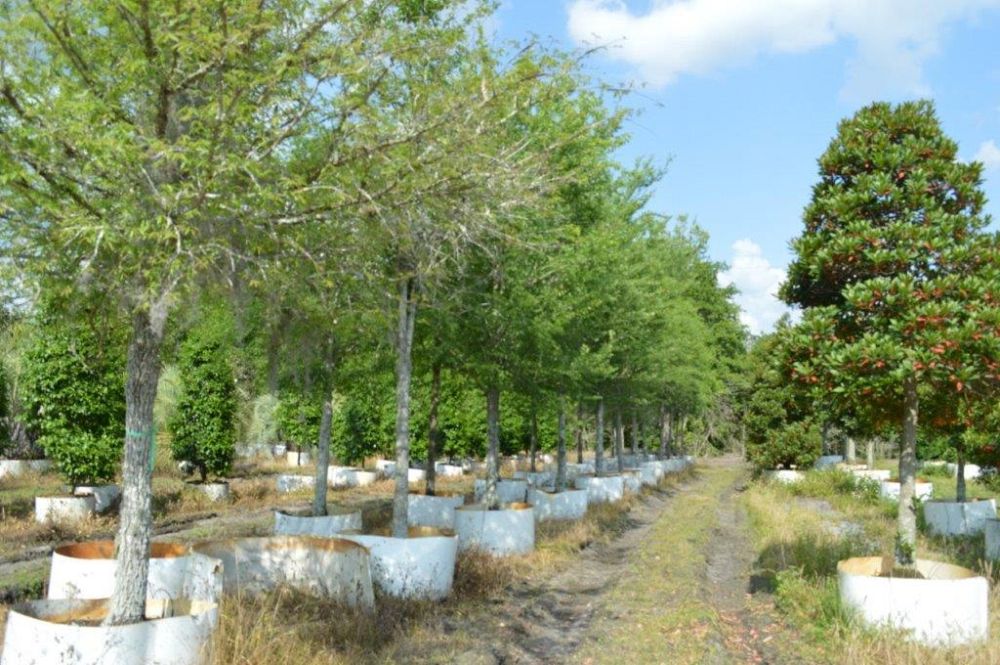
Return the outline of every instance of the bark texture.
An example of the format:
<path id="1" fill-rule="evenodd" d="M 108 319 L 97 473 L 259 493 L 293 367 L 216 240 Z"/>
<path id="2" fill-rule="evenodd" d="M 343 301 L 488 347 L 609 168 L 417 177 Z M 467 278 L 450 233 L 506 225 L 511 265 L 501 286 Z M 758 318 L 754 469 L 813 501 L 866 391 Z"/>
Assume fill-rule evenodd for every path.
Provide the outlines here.
<path id="1" fill-rule="evenodd" d="M 848 436 L 846 440 L 845 461 L 849 464 L 855 464 L 857 453 L 855 440 L 852 436 Z"/>
<path id="2" fill-rule="evenodd" d="M 875 443 L 874 439 L 868 439 L 866 442 L 866 464 L 869 469 L 875 469 Z"/>
<path id="3" fill-rule="evenodd" d="M 967 496 L 965 474 L 965 452 L 963 443 L 959 442 L 957 446 L 957 460 L 956 483 L 956 502 L 966 502 Z"/>
<path id="4" fill-rule="evenodd" d="M 582 402 L 579 402 L 577 410 L 576 443 L 577 455 L 577 463 L 582 464 L 584 461 L 584 437 L 583 426 L 585 411 L 584 406 Z"/>
<path id="5" fill-rule="evenodd" d="M 440 432 L 438 414 L 440 398 L 441 374 L 441 368 L 440 363 L 434 363 L 432 370 L 432 376 L 429 411 L 427 460 L 425 472 L 426 476 L 425 495 L 434 496 L 436 492 L 436 471 L 435 467 L 440 446 Z"/>
<path id="6" fill-rule="evenodd" d="M 487 508 L 491 510 L 499 508 L 499 500 L 496 487 L 499 476 L 499 413 L 500 391 L 496 387 L 486 390 L 488 449 L 486 467 L 486 490 L 484 496 L 484 502 Z"/>
<path id="7" fill-rule="evenodd" d="M 114 588 L 105 625 L 123 625 L 140 622 L 144 617 L 147 588 L 152 521 L 151 506 L 152 489 L 151 485 L 154 433 L 154 405 L 161 366 L 160 354 L 166 317 L 165 308 L 151 313 L 143 310 L 134 314 L 127 358 L 125 440 L 122 468 L 122 496 L 119 528 L 116 539 L 116 572 Z"/>
<path id="8" fill-rule="evenodd" d="M 624 428 L 622 416 L 620 408 L 616 408 L 614 415 L 614 446 L 618 472 L 621 473 L 624 469 Z"/>
<path id="9" fill-rule="evenodd" d="M 596 417 L 595 440 L 595 472 L 599 475 L 604 472 L 604 403 L 603 397 L 598 399 Z"/>
<path id="10" fill-rule="evenodd" d="M 917 432 L 919 409 L 916 378 L 911 376 L 904 381 L 903 436 L 901 446 L 899 465 L 900 493 L 899 497 L 897 542 L 895 555 L 897 564 L 903 566 L 913 566 L 917 539 L 917 518 L 915 501 L 916 453 Z"/>
<path id="11" fill-rule="evenodd" d="M 634 456 L 638 453 L 639 447 L 639 440 L 640 438 L 638 416 L 634 410 L 631 416 L 631 452 Z"/>
<path id="12" fill-rule="evenodd" d="M 555 482 L 555 492 L 563 492 L 566 488 L 566 459 L 567 455 L 566 436 L 566 427 L 565 406 L 563 400 L 560 398 L 558 417 L 557 463 L 557 470 Z"/>
<path id="13" fill-rule="evenodd" d="M 313 505 L 313 515 L 318 517 L 326 515 L 328 471 L 330 462 L 330 452 L 332 421 L 332 402 L 331 395 L 325 395 L 323 402 L 318 444 Z"/>
<path id="14" fill-rule="evenodd" d="M 395 442 L 396 453 L 395 468 L 395 488 L 393 500 L 392 535 L 397 538 L 406 538 L 408 534 L 408 504 L 409 484 L 408 480 L 409 460 L 410 416 L 410 393 L 412 370 L 412 347 L 414 324 L 416 315 L 415 284 L 413 278 L 401 281 L 398 307 L 396 380 L 396 413 Z"/>
<path id="15" fill-rule="evenodd" d="M 672 415 L 665 405 L 661 405 L 660 413 L 659 454 L 659 459 L 665 459 L 671 454 L 671 443 L 672 433 L 671 429 L 672 421 Z"/>
<path id="16" fill-rule="evenodd" d="M 530 472 L 536 472 L 536 459 L 538 438 L 537 429 L 537 411 L 533 408 L 531 413 L 530 436 Z"/>

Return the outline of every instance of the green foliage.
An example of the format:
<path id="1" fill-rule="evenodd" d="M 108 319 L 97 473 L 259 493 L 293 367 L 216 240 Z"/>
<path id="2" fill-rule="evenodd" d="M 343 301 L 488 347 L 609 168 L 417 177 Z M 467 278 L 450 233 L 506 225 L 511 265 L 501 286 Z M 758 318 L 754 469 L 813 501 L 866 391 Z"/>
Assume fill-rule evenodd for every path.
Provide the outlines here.
<path id="1" fill-rule="evenodd" d="M 0 455 L 3 455 L 6 448 L 9 444 L 9 436 L 10 432 L 9 421 L 10 410 L 9 405 L 9 392 L 7 378 L 7 373 L 2 363 L 0 363 Z"/>
<path id="2" fill-rule="evenodd" d="M 305 449 L 315 446 L 319 437 L 319 431 L 322 414 L 322 397 L 314 394 L 305 394 L 298 392 L 286 391 L 281 395 L 276 412 L 277 430 L 281 440 L 300 449 Z"/>
<path id="3" fill-rule="evenodd" d="M 174 460 L 191 462 L 199 471 L 203 481 L 209 476 L 225 476 L 230 470 L 235 448 L 235 417 L 236 413 L 235 380 L 230 360 L 232 347 L 228 337 L 229 330 L 224 317 L 221 322 L 208 313 L 209 323 L 191 330 L 181 346 L 178 368 L 183 383 L 173 416 L 168 423 L 172 434 L 171 451 Z"/>
<path id="4" fill-rule="evenodd" d="M 21 418 L 30 433 L 35 436 L 48 457 L 54 461 L 67 481 L 74 485 L 103 483 L 114 478 L 123 447 L 125 410 L 125 365 L 123 332 L 112 324 L 98 330 L 94 321 L 78 322 L 43 316 L 35 332 L 35 339 L 24 360 Z"/>

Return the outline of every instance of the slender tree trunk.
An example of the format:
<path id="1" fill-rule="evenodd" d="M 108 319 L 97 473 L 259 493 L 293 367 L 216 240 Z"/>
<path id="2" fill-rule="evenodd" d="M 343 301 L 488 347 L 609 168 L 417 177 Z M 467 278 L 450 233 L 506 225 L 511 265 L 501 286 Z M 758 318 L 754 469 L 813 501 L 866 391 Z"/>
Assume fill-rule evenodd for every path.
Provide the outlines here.
<path id="1" fill-rule="evenodd" d="M 326 394 L 322 406 L 322 413 L 319 434 L 313 506 L 313 515 L 318 517 L 326 515 L 328 472 L 330 461 L 330 452 L 332 421 L 332 395 Z"/>
<path id="2" fill-rule="evenodd" d="M 595 437 L 595 473 L 600 476 L 604 471 L 604 402 L 603 397 L 598 399 L 596 420 Z"/>
<path id="3" fill-rule="evenodd" d="M 673 454 L 680 456 L 684 450 L 685 442 L 685 435 L 687 423 L 687 415 L 681 415 L 677 417 L 676 427 L 671 426 L 671 448 Z"/>
<path id="4" fill-rule="evenodd" d="M 164 305 L 153 307 L 152 313 L 141 311 L 133 315 L 133 327 L 127 353 L 125 440 L 122 470 L 122 497 L 119 528 L 116 540 L 116 572 L 113 592 L 105 625 L 122 625 L 141 622 L 144 618 L 147 590 L 152 520 L 151 508 L 154 424 L 154 405 L 161 366 L 160 355 L 167 312 Z"/>
<path id="5" fill-rule="evenodd" d="M 620 408 L 616 408 L 614 414 L 614 444 L 617 463 L 617 468 L 619 473 L 624 472 L 624 465 L 623 461 L 624 449 L 623 441 L 624 439 L 624 428 L 622 416 Z"/>
<path id="6" fill-rule="evenodd" d="M 557 470 L 555 482 L 555 492 L 563 492 L 566 488 L 566 461 L 567 456 L 566 433 L 565 400 L 560 395 L 559 402 L 558 422 L 557 461 Z"/>
<path id="7" fill-rule="evenodd" d="M 957 462 L 956 485 L 956 501 L 963 503 L 967 500 L 965 473 L 965 454 L 964 443 L 960 440 L 957 446 Z"/>
<path id="8" fill-rule="evenodd" d="M 870 438 L 866 442 L 866 464 L 868 469 L 875 469 L 875 443 L 874 439 Z"/>
<path id="9" fill-rule="evenodd" d="M 631 417 L 631 453 L 633 456 L 638 455 L 640 435 L 638 414 L 633 410 Z"/>
<path id="10" fill-rule="evenodd" d="M 644 433 L 644 424 L 641 419 L 638 424 L 638 428 L 640 445 L 640 450 L 644 458 L 648 455 L 648 451 L 647 442 Z"/>
<path id="11" fill-rule="evenodd" d="M 395 446 L 396 450 L 395 471 L 395 488 L 393 500 L 392 537 L 405 539 L 408 535 L 409 454 L 410 418 L 410 393 L 412 370 L 412 344 L 417 305 L 415 295 L 415 279 L 401 280 L 398 307 L 396 381 L 396 409 Z"/>
<path id="12" fill-rule="evenodd" d="M 659 458 L 664 459 L 670 455 L 672 432 L 671 433 L 672 416 L 671 412 L 667 409 L 666 405 L 661 405 L 660 416 L 660 436 Z"/>
<path id="13" fill-rule="evenodd" d="M 537 412 L 533 405 L 531 414 L 530 435 L 530 471 L 535 473 L 536 469 L 537 435 Z"/>
<path id="14" fill-rule="evenodd" d="M 428 440 L 425 493 L 429 496 L 434 496 L 436 491 L 436 461 L 439 453 L 440 435 L 438 416 L 439 403 L 440 399 L 441 367 L 440 362 L 435 362 L 432 368 L 432 378 L 429 411 Z"/>
<path id="15" fill-rule="evenodd" d="M 486 391 L 488 448 L 486 467 L 486 488 L 484 496 L 484 502 L 487 509 L 491 510 L 499 508 L 499 499 L 497 493 L 497 482 L 499 478 L 499 425 L 500 391 L 496 388 L 491 388 Z"/>
<path id="16" fill-rule="evenodd" d="M 577 455 L 577 463 L 581 465 L 584 461 L 584 436 L 583 425 L 585 413 L 584 405 L 579 401 L 577 411 L 576 443 Z"/>
<path id="17" fill-rule="evenodd" d="M 916 377 L 910 376 L 905 379 L 904 391 L 903 434 L 899 463 L 900 492 L 899 497 L 897 542 L 895 555 L 897 564 L 901 566 L 912 566 L 914 562 L 917 537 L 917 519 L 915 501 L 916 451 L 919 404 L 918 399 Z"/>
<path id="18" fill-rule="evenodd" d="M 848 436 L 846 440 L 846 449 L 845 460 L 847 464 L 855 464 L 857 455 L 856 448 L 856 443 L 853 436 Z"/>

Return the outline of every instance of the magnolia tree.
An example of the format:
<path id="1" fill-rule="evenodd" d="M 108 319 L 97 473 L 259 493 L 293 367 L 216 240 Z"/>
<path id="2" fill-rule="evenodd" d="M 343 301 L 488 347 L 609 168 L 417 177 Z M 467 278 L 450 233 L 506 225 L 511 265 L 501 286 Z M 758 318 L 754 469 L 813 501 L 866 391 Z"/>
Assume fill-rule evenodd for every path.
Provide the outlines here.
<path id="1" fill-rule="evenodd" d="M 995 235 L 986 231 L 990 220 L 982 214 L 981 165 L 958 160 L 956 144 L 943 133 L 930 101 L 872 104 L 840 124 L 837 134 L 819 161 L 820 177 L 804 215 L 805 231 L 793 244 L 796 256 L 781 294 L 787 302 L 804 307 L 803 322 L 794 330 L 791 376 L 847 403 L 856 402 L 877 419 L 897 420 L 902 431 L 899 473 L 901 483 L 896 558 L 901 566 L 913 565 L 917 531 L 915 491 L 916 443 L 921 402 L 942 413 L 941 404 L 988 398 L 997 383 L 1000 358 L 1000 249 Z"/>

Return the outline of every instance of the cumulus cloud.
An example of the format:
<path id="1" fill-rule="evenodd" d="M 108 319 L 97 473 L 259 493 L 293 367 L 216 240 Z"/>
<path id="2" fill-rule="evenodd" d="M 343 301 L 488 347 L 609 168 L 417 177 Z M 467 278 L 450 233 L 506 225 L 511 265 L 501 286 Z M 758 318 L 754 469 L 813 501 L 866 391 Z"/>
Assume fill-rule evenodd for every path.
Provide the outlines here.
<path id="1" fill-rule="evenodd" d="M 741 309 L 741 321 L 752 333 L 757 334 L 770 331 L 778 319 L 789 310 L 777 297 L 779 288 L 787 275 L 784 270 L 771 264 L 764 256 L 762 248 L 750 239 L 741 239 L 732 245 L 733 257 L 727 270 L 720 273 L 718 279 L 722 286 L 734 285 L 740 292 L 734 299 Z"/>
<path id="2" fill-rule="evenodd" d="M 1000 147 L 998 147 L 994 140 L 990 140 L 983 143 L 973 157 L 973 161 L 982 162 L 987 170 L 1000 169 Z"/>
<path id="3" fill-rule="evenodd" d="M 943 31 L 950 24 L 974 18 L 982 10 L 1000 6 L 1000 0 L 769 0 L 765 2 L 740 0 L 654 0 L 646 13 L 635 12 L 622 0 L 574 0 L 569 8 L 569 33 L 580 44 L 613 44 L 608 55 L 637 67 L 644 79 L 655 86 L 665 86 L 686 74 L 704 74 L 725 67 L 742 64 L 761 54 L 803 53 L 844 40 L 856 44 L 855 56 L 848 64 L 843 94 L 848 98 L 866 100 L 891 94 L 928 94 L 923 74 L 923 62 L 938 52 Z"/>

